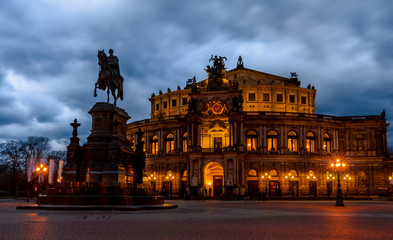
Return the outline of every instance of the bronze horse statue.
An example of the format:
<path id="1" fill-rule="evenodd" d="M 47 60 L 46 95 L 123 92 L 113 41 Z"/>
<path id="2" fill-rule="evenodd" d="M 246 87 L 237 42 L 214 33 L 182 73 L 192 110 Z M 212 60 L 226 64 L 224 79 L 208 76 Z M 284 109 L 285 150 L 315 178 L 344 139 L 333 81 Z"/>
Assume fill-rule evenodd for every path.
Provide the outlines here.
<path id="1" fill-rule="evenodd" d="M 118 61 L 117 57 L 112 55 L 114 50 L 110 49 L 110 54 L 109 58 L 105 53 L 104 50 L 99 50 L 97 55 L 98 59 L 98 63 L 100 67 L 100 71 L 98 75 L 98 79 L 95 84 L 94 97 L 98 96 L 97 95 L 97 88 L 101 90 L 107 91 L 107 100 L 108 104 L 110 91 L 114 99 L 114 105 L 116 105 L 117 99 L 123 100 L 123 83 L 124 79 L 120 74 L 118 65 Z M 117 89 L 117 94 L 116 92 Z"/>

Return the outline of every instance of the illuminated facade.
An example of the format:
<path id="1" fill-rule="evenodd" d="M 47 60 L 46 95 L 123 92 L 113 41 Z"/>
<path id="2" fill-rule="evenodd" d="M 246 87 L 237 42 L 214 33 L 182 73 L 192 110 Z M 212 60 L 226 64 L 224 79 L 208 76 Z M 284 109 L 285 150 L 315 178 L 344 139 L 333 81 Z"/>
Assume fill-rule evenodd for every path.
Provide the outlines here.
<path id="1" fill-rule="evenodd" d="M 225 70 L 224 58 L 212 58 L 213 66 L 207 66 L 208 79 L 198 82 L 194 79 L 189 80 L 185 88 L 150 96 L 152 118 L 128 124 L 127 135 L 134 148 L 137 142 L 137 131 L 142 132 L 141 143 L 146 154 L 146 185 L 164 195 L 196 197 L 224 197 L 231 198 L 239 196 L 257 197 L 265 194 L 271 197 L 321 197 L 335 195 L 336 176 L 328 169 L 330 154 L 339 152 L 350 157 L 349 172 L 341 179 L 344 193 L 353 196 L 388 194 L 390 171 L 385 157 L 387 153 L 386 134 L 387 125 L 384 115 L 341 117 L 315 114 L 315 101 L 316 90 L 312 87 L 302 88 L 296 74 L 292 72 L 289 78 L 277 76 L 245 68 L 240 57 L 236 68 L 229 71 Z"/>

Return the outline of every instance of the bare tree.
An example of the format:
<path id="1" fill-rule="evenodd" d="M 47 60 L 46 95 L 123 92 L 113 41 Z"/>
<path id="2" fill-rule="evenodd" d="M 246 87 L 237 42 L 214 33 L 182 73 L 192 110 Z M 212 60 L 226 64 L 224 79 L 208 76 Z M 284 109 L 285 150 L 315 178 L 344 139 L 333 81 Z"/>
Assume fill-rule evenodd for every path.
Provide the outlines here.
<path id="1" fill-rule="evenodd" d="M 25 143 L 27 152 L 27 156 L 30 160 L 31 157 L 33 160 L 33 164 L 36 165 L 41 161 L 41 159 L 45 158 L 50 150 L 49 139 L 45 137 L 34 136 L 30 136 Z"/>
<path id="2" fill-rule="evenodd" d="M 18 179 L 23 179 L 24 161 L 26 152 L 25 145 L 20 141 L 10 140 L 6 142 L 1 144 L 0 145 L 0 153 L 2 157 L 2 165 L 9 169 L 11 179 L 11 192 L 14 196 L 16 194 L 17 186 L 19 190 L 21 186 L 18 186 Z"/>

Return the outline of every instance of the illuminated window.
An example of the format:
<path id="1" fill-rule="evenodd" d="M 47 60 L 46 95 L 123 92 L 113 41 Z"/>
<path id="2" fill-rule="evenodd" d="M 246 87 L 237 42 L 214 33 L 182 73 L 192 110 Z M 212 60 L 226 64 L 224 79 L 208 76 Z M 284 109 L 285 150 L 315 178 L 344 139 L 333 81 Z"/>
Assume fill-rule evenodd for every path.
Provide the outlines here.
<path id="1" fill-rule="evenodd" d="M 251 130 L 247 132 L 246 137 L 247 147 L 247 151 L 255 151 L 257 148 L 257 133 L 253 130 Z"/>
<path id="2" fill-rule="evenodd" d="M 188 134 L 187 132 L 183 135 L 182 140 L 182 150 L 183 152 L 187 152 L 187 148 L 188 142 L 187 143 Z"/>
<path id="3" fill-rule="evenodd" d="M 289 174 L 290 179 L 293 179 L 298 177 L 298 173 L 297 170 L 293 169 L 289 172 L 288 176 Z"/>
<path id="4" fill-rule="evenodd" d="M 297 152 L 298 150 L 298 138 L 295 132 L 294 131 L 290 131 L 288 134 L 288 147 L 289 151 L 293 152 Z"/>
<path id="5" fill-rule="evenodd" d="M 151 153 L 153 154 L 157 154 L 158 152 L 158 139 L 157 135 L 154 135 L 151 141 Z"/>
<path id="6" fill-rule="evenodd" d="M 166 153 L 170 153 L 170 152 L 174 151 L 174 138 L 173 134 L 168 134 L 165 140 L 166 144 Z"/>
<path id="7" fill-rule="evenodd" d="M 250 169 L 247 174 L 247 176 L 252 177 L 257 177 L 257 171 L 254 169 Z"/>
<path id="8" fill-rule="evenodd" d="M 248 96 L 248 100 L 251 101 L 255 101 L 256 100 L 255 95 L 255 93 L 249 93 Z"/>
<path id="9" fill-rule="evenodd" d="M 268 134 L 267 138 L 268 144 L 268 151 L 277 151 L 278 134 L 274 131 L 269 131 Z"/>
<path id="10" fill-rule="evenodd" d="M 132 138 L 130 142 L 131 142 L 131 148 L 134 148 L 135 144 L 135 140 Z"/>
<path id="11" fill-rule="evenodd" d="M 279 175 L 277 170 L 276 169 L 272 169 L 269 171 L 269 175 L 272 177 L 278 177 Z"/>
<path id="12" fill-rule="evenodd" d="M 141 143 L 143 147 L 143 149 L 142 147 L 144 153 L 146 150 L 145 143 L 145 139 L 143 136 L 141 139 Z"/>
<path id="13" fill-rule="evenodd" d="M 309 152 L 315 152 L 315 137 L 313 133 L 312 132 L 308 132 L 306 136 L 306 150 Z"/>
<path id="14" fill-rule="evenodd" d="M 267 93 L 263 93 L 263 101 L 270 101 L 269 98 L 269 94 Z"/>
<path id="15" fill-rule="evenodd" d="M 323 150 L 326 152 L 330 153 L 331 151 L 331 141 L 330 137 L 326 132 L 323 137 Z"/>

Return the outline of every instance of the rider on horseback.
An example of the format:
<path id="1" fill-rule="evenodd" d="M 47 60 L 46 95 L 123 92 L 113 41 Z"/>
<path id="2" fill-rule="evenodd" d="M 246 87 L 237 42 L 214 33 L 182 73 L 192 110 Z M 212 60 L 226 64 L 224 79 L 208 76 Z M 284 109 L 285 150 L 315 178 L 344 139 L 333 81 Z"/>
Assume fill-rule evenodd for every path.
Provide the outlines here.
<path id="1" fill-rule="evenodd" d="M 117 79 L 117 81 L 113 81 L 115 85 L 118 85 L 119 82 L 120 84 L 120 79 L 122 78 L 120 74 L 119 66 L 118 61 L 119 63 L 117 56 L 115 56 L 113 55 L 114 51 L 111 49 L 109 49 L 109 52 L 110 56 L 108 56 L 108 65 L 113 77 L 116 79 Z M 117 87 L 119 86 L 115 86 Z"/>
<path id="2" fill-rule="evenodd" d="M 99 60 L 98 64 L 101 68 L 100 70 L 98 79 L 95 85 L 95 91 L 94 96 L 97 96 L 96 91 L 97 87 L 102 90 L 107 90 L 108 98 L 108 104 L 109 102 L 109 90 L 112 94 L 114 99 L 114 104 L 115 106 L 118 98 L 123 99 L 123 83 L 124 79 L 120 74 L 119 65 L 118 63 L 119 61 L 117 57 L 113 55 L 114 51 L 111 49 L 109 50 L 110 56 L 107 57 L 104 50 L 98 52 L 97 56 Z M 117 95 L 115 92 L 117 89 Z"/>

